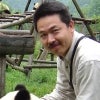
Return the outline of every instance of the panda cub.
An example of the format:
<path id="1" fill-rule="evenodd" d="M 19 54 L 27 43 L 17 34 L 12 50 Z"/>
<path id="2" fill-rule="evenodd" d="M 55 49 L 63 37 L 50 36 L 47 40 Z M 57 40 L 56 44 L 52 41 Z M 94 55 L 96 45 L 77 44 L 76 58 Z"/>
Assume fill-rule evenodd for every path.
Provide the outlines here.
<path id="1" fill-rule="evenodd" d="M 10 92 L 1 98 L 0 99 L 1 100 L 40 100 L 38 97 L 30 93 L 29 92 L 24 85 L 20 84 L 19 84 L 15 87 L 15 91 L 11 92 Z"/>
<path id="2" fill-rule="evenodd" d="M 24 100 L 22 99 L 27 100 L 31 100 L 30 97 L 30 95 L 28 91 L 24 85 L 19 84 L 15 87 L 15 91 L 19 91 L 18 90 L 20 91 L 16 94 L 15 99 L 16 100 Z"/>

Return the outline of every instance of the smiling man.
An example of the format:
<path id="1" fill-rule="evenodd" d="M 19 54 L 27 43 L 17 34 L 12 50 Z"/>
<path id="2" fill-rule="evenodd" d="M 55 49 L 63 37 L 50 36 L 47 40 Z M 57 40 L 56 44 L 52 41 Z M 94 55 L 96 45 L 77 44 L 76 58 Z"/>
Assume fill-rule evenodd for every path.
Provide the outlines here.
<path id="1" fill-rule="evenodd" d="M 37 27 L 40 37 L 40 38 L 45 48 L 52 52 L 53 53 L 62 57 L 64 57 L 66 53 L 70 47 L 70 46 L 72 42 L 72 38 L 74 30 L 73 25 L 74 25 L 73 21 L 70 21 L 69 25 L 70 26 L 66 27 L 66 24 L 61 21 L 59 15 L 56 14 L 52 15 L 46 16 L 40 19 L 40 21 L 39 19 L 37 23 Z M 66 34 L 66 33 L 70 33 L 71 34 Z"/>
<path id="2" fill-rule="evenodd" d="M 63 4 L 57 1 L 53 1 L 55 2 L 46 2 L 42 3 L 36 11 L 34 15 L 34 25 L 37 32 L 40 37 L 40 40 L 44 47 L 48 50 L 54 54 L 58 56 L 57 59 L 57 82 L 55 88 L 52 93 L 48 94 L 41 98 L 43 100 L 99 100 L 100 98 L 100 78 L 99 80 L 100 74 L 100 44 L 97 42 L 86 37 L 82 34 L 77 32 L 74 28 L 74 22 L 72 19 L 67 7 Z"/>

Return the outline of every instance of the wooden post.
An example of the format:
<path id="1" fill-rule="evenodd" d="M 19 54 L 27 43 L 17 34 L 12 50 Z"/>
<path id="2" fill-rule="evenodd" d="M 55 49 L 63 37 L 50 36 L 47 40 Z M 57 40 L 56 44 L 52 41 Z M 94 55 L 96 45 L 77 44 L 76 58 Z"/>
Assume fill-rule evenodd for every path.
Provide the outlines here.
<path id="1" fill-rule="evenodd" d="M 23 54 L 21 55 L 28 54 L 32 54 L 34 50 L 34 37 L 31 35 L 22 35 L 24 36 L 16 35 L 6 35 L 2 33 L 0 33 L 0 97 L 4 95 L 5 91 L 4 92 L 5 88 L 5 75 L 6 61 L 6 55 L 7 55 L 11 54 L 9 55 L 16 54 Z M 21 71 L 23 71 L 22 69 Z"/>
<path id="2" fill-rule="evenodd" d="M 31 0 L 28 0 L 27 4 L 25 8 L 25 11 L 23 12 L 27 11 L 31 2 Z"/>
<path id="3" fill-rule="evenodd" d="M 0 96 L 1 98 L 4 94 L 5 92 L 5 73 L 6 63 L 6 59 L 5 55 L 1 56 L 3 55 L 0 55 Z"/>
<path id="4" fill-rule="evenodd" d="M 85 17 L 82 12 L 76 0 L 72 0 L 77 10 L 82 18 L 86 18 Z M 87 23 L 88 22 L 84 22 L 85 26 L 86 26 L 88 31 L 93 39 L 96 40 L 96 39 L 91 28 Z"/>

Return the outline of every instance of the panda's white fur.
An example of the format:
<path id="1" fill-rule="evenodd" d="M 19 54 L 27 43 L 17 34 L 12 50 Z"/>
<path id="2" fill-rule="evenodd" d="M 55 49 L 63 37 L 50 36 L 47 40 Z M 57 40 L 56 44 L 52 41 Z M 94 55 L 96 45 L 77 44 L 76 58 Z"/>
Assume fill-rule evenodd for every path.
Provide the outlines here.
<path id="1" fill-rule="evenodd" d="M 38 3 L 34 3 L 33 11 L 34 10 L 36 10 L 40 5 L 40 3 L 36 2 Z"/>
<path id="2" fill-rule="evenodd" d="M 8 93 L 6 95 L 1 98 L 0 99 L 0 100 L 40 100 L 38 97 L 33 94 L 28 92 L 28 90 L 24 89 L 20 90 L 16 90 Z M 15 99 L 15 98 L 16 98 L 17 99 Z"/>

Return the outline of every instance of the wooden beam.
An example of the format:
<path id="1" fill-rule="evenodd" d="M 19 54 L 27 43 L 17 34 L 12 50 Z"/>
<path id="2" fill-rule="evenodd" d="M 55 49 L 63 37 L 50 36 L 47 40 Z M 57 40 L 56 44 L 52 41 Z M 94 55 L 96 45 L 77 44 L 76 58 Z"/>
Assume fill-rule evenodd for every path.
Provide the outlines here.
<path id="1" fill-rule="evenodd" d="M 34 50 L 34 44 L 35 46 L 34 41 L 34 37 L 31 35 L 21 35 L 23 36 L 16 35 L 5 35 L 1 33 L 0 36 L 0 55 L 5 54 L 3 55 L 7 55 L 10 54 L 8 55 L 13 54 L 32 54 Z"/>
<path id="2" fill-rule="evenodd" d="M 96 24 L 97 21 L 93 19 L 89 19 L 81 18 L 72 17 L 73 20 L 76 21 L 80 21 L 84 22 L 88 24 Z"/>
<path id="3" fill-rule="evenodd" d="M 79 14 L 82 18 L 86 18 L 85 17 L 80 8 L 76 0 L 72 0 L 72 1 L 76 8 Z M 86 26 L 88 31 L 93 39 L 96 40 L 96 39 L 91 28 L 87 23 L 88 22 L 84 22 L 85 26 Z"/>
<path id="4" fill-rule="evenodd" d="M 25 69 L 29 69 L 36 68 L 57 68 L 57 65 L 56 64 L 52 64 L 48 65 L 49 64 L 45 65 L 47 64 L 41 65 L 35 64 L 37 65 L 30 65 L 24 66 Z"/>
<path id="5" fill-rule="evenodd" d="M 25 8 L 24 12 L 27 11 L 31 2 L 31 0 L 28 0 L 27 4 Z"/>
<path id="6" fill-rule="evenodd" d="M 26 22 L 28 22 L 32 19 L 30 18 L 33 18 L 33 13 L 32 15 L 28 15 L 24 18 L 20 18 L 20 20 L 16 20 L 10 23 L 11 22 L 2 24 L 0 26 L 1 29 L 7 28 L 13 26 L 22 24 Z"/>
<path id="7" fill-rule="evenodd" d="M 7 35 L 30 35 L 30 30 L 17 30 L 5 29 L 0 29 L 0 33 L 1 32 Z"/>

